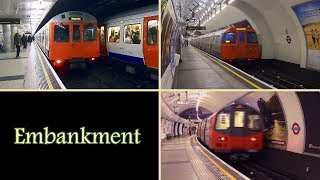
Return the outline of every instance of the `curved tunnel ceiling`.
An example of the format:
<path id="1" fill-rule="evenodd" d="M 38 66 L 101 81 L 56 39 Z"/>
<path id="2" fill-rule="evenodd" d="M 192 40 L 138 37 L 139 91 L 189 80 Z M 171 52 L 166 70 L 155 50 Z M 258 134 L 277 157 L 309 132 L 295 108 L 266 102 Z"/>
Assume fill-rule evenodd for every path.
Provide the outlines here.
<path id="1" fill-rule="evenodd" d="M 162 118 L 173 121 L 183 123 L 188 123 L 188 120 L 180 117 L 179 115 L 185 111 L 191 109 L 195 108 L 200 107 L 211 113 L 215 112 L 227 105 L 250 93 L 247 92 L 219 92 L 221 91 L 213 92 L 202 92 L 190 91 L 186 92 L 182 91 L 180 92 L 163 92 L 161 95 L 161 114 Z"/>
<path id="2" fill-rule="evenodd" d="M 37 29 L 37 31 L 47 22 L 54 16 L 64 12 L 71 11 L 83 11 L 88 13 L 94 16 L 99 20 L 100 20 L 105 17 L 111 16 L 130 10 L 143 7 L 148 5 L 157 4 L 159 0 L 58 0 L 42 21 Z"/>
<path id="3" fill-rule="evenodd" d="M 293 1 L 283 0 L 205 0 L 176 0 L 173 2 L 177 18 L 181 27 L 181 34 L 192 37 L 192 32 L 187 32 L 185 26 L 189 25 L 193 26 L 198 24 L 200 19 L 200 25 L 204 26 L 208 29 L 204 31 L 199 31 L 202 33 L 208 33 L 214 30 L 236 23 L 247 20 L 257 32 L 258 38 L 263 50 L 262 53 L 262 59 L 274 59 L 300 65 L 301 68 L 306 68 L 307 64 L 307 51 L 306 40 L 303 29 L 299 20 L 292 8 L 297 5 L 311 1 L 309 0 L 291 0 Z M 186 21 L 193 16 L 193 11 L 195 21 Z M 289 44 L 286 39 L 289 36 L 292 40 Z M 217 14 L 217 9 L 219 10 Z"/>

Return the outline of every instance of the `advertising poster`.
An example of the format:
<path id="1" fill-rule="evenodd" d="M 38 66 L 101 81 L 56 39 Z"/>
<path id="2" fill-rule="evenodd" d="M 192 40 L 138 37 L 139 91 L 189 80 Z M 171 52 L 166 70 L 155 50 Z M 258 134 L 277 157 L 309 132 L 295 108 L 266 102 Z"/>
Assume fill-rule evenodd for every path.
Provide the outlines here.
<path id="1" fill-rule="evenodd" d="M 319 40 L 320 34 L 320 1 L 311 1 L 300 5 L 294 6 L 293 9 L 299 19 L 304 31 L 306 37 L 308 54 L 307 67 L 311 69 L 320 70 L 320 44 Z"/>

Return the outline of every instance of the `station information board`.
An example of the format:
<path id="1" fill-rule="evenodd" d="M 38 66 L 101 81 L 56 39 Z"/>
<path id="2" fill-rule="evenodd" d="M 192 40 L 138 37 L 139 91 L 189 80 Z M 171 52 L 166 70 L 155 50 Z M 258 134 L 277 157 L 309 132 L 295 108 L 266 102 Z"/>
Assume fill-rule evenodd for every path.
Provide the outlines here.
<path id="1" fill-rule="evenodd" d="M 20 24 L 20 18 L 0 18 L 0 24 Z"/>

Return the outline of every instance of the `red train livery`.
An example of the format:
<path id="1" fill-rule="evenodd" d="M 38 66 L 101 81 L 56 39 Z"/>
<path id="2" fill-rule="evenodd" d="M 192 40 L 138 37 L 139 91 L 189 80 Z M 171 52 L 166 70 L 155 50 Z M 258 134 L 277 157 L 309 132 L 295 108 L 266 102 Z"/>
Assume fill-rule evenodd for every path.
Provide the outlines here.
<path id="1" fill-rule="evenodd" d="M 257 112 L 252 108 L 244 105 L 238 104 L 232 104 L 222 109 L 216 113 L 201 122 L 199 125 L 197 133 L 198 139 L 204 143 L 211 150 L 222 153 L 237 153 L 256 152 L 260 151 L 263 147 L 263 122 L 258 112 Z"/>
<path id="2" fill-rule="evenodd" d="M 100 55 L 99 45 L 98 28 L 97 19 L 91 15 L 87 13 L 78 11 L 72 11 L 68 12 L 62 13 L 54 17 L 36 33 L 35 37 L 38 44 L 50 61 L 54 66 L 59 66 L 66 63 L 75 63 L 92 61 L 97 59 Z"/>
<path id="3" fill-rule="evenodd" d="M 261 59 L 261 46 L 258 41 L 257 35 L 255 31 L 252 27 L 234 26 L 214 32 L 204 35 L 198 37 L 191 40 L 191 44 L 197 48 L 202 50 L 222 60 L 227 61 L 244 60 L 249 61 Z"/>

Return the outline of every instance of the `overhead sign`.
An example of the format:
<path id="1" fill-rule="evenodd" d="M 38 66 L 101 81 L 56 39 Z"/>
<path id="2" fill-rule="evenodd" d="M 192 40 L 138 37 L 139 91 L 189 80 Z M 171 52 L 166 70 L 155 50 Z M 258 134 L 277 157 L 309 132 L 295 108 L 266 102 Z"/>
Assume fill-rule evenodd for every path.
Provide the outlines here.
<path id="1" fill-rule="evenodd" d="M 180 105 L 185 105 L 189 104 L 188 101 L 177 101 L 177 104 Z"/>
<path id="2" fill-rule="evenodd" d="M 298 135 L 300 131 L 301 130 L 299 125 L 297 124 L 299 123 L 294 123 L 292 126 L 292 130 L 295 135 Z"/>
<path id="3" fill-rule="evenodd" d="M 20 18 L 0 18 L 0 24 L 20 24 Z"/>
<path id="4" fill-rule="evenodd" d="M 291 37 L 289 36 L 287 36 L 286 39 L 288 44 L 290 44 L 292 41 Z"/>
<path id="5" fill-rule="evenodd" d="M 244 31 L 248 28 L 236 28 L 236 30 L 240 31 Z"/>
<path id="6" fill-rule="evenodd" d="M 185 21 L 194 22 L 195 22 L 195 19 L 188 19 Z"/>
<path id="7" fill-rule="evenodd" d="M 82 17 L 70 17 L 69 20 L 76 21 L 81 21 L 82 19 Z"/>
<path id="8" fill-rule="evenodd" d="M 188 26 L 187 25 L 186 30 L 190 31 L 199 30 L 206 30 L 206 27 L 196 26 Z"/>

